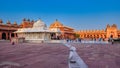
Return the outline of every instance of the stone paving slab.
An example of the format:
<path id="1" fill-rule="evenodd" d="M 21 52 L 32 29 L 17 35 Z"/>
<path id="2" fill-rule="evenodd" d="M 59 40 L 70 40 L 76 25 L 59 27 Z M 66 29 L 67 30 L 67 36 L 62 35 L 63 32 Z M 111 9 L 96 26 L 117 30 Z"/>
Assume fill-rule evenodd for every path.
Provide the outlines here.
<path id="1" fill-rule="evenodd" d="M 92 44 L 88 43 L 90 44 L 75 43 L 70 43 L 71 45 L 76 47 L 77 48 L 77 52 L 84 61 L 88 66 L 88 68 L 120 68 L 120 44 L 113 44 L 115 45 L 107 44 Z"/>
<path id="2" fill-rule="evenodd" d="M 9 68 L 68 68 L 68 63 L 69 49 L 65 46 L 63 44 L 57 43 L 56 44 L 52 43 L 41 43 L 37 44 L 33 43 L 26 43 L 11 45 L 11 44 L 7 42 L 5 43 L 0 43 L 0 68 L 6 68 L 4 67 Z"/>
<path id="3" fill-rule="evenodd" d="M 71 44 L 66 43 L 62 43 L 70 49 L 70 51 L 68 61 L 69 68 L 88 68 L 88 67 L 77 53 L 76 50 L 76 48 L 75 47 L 70 45 Z"/>

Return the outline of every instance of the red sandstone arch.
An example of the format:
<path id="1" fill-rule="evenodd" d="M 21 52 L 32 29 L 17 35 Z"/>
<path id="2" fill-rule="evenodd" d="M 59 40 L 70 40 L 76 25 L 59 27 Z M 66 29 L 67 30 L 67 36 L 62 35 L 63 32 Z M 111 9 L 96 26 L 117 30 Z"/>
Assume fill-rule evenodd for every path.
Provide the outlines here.
<path id="1" fill-rule="evenodd" d="M 120 35 L 118 35 L 118 38 L 120 38 Z"/>
<path id="2" fill-rule="evenodd" d="M 15 36 L 13 32 L 11 35 L 11 37 L 14 37 Z"/>
<path id="3" fill-rule="evenodd" d="M 3 32 L 2 35 L 2 39 L 6 40 L 7 38 L 6 37 L 6 33 Z"/>

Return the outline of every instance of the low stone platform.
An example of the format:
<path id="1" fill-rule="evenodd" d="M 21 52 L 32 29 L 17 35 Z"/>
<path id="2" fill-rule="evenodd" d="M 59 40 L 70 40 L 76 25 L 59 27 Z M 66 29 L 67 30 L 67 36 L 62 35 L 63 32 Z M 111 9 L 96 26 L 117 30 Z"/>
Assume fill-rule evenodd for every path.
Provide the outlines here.
<path id="1" fill-rule="evenodd" d="M 35 44 L 31 43 L 23 43 L 12 45 L 10 44 L 12 43 L 6 42 L 0 42 L 0 68 L 68 68 L 68 63 L 69 49 L 62 44 L 58 43 L 54 44 L 55 43 L 35 43 L 37 44 L 33 43 Z"/>
<path id="2" fill-rule="evenodd" d="M 120 44 L 112 44 L 114 45 L 108 44 L 97 44 L 83 43 L 85 44 L 81 43 L 70 43 L 71 45 L 76 47 L 77 48 L 77 52 L 79 55 L 85 62 L 88 66 L 88 68 L 120 68 Z"/>

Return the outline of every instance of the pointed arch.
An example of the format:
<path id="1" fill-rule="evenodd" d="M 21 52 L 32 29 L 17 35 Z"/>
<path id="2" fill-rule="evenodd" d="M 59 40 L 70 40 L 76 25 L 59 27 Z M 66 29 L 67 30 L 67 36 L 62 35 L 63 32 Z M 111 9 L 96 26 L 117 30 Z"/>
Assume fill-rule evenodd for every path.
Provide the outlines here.
<path id="1" fill-rule="evenodd" d="M 6 33 L 2 33 L 2 39 L 6 40 Z"/>

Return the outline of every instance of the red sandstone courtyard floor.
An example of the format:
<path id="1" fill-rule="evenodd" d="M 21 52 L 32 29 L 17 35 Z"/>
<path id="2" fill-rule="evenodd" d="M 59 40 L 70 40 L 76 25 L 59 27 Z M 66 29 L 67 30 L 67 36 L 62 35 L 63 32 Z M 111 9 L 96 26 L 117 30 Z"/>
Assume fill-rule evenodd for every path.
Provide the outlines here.
<path id="1" fill-rule="evenodd" d="M 75 44 L 70 44 L 76 47 L 77 48 L 77 52 L 84 61 L 88 66 L 90 68 L 120 68 L 120 44 L 113 44 L 115 45 L 107 44 L 90 44 L 86 43 L 82 44 L 78 43 L 73 43 Z"/>
<path id="2" fill-rule="evenodd" d="M 6 68 L 4 67 L 11 68 L 68 68 L 68 63 L 69 49 L 66 47 L 61 45 L 64 45 L 62 44 L 55 44 L 49 43 L 51 44 L 46 43 L 38 44 L 29 43 L 25 43 L 13 45 L 9 44 L 11 43 L 5 42 L 0 42 L 0 64 L 0 68 Z M 77 48 L 77 52 L 84 61 L 88 66 L 90 68 L 120 68 L 120 44 L 113 44 L 115 45 L 108 44 L 93 44 L 83 43 L 85 44 L 77 43 L 71 43 L 71 45 L 75 46 Z M 6 65 L 1 65 L 1 64 L 5 63 L 6 61 Z"/>
<path id="3" fill-rule="evenodd" d="M 12 45 L 9 43 L 0 43 L 0 64 L 6 63 L 6 65 L 1 65 L 0 68 L 6 68 L 4 67 L 11 68 L 68 68 L 68 64 L 67 59 L 68 59 L 69 51 L 67 47 L 63 46 L 60 46 L 63 44 L 39 44 L 27 43 Z"/>

